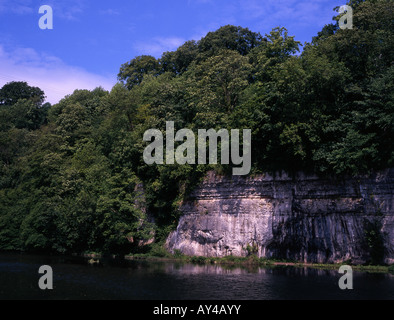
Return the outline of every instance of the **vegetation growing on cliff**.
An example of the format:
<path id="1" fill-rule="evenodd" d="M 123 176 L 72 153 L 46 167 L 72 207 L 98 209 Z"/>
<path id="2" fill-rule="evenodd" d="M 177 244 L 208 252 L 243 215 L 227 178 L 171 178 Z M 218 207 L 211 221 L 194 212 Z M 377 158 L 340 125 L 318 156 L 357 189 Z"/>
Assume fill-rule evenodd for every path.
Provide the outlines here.
<path id="1" fill-rule="evenodd" d="M 178 205 L 206 171 L 213 168 L 224 173 L 230 169 L 225 166 L 147 166 L 142 158 L 145 145 L 142 138 L 147 129 L 156 128 L 165 131 L 165 121 L 175 121 L 176 130 L 183 128 L 197 129 L 223 128 L 252 129 L 253 173 L 282 170 L 292 171 L 301 170 L 327 174 L 354 175 L 394 165 L 394 95 L 393 2 L 384 0 L 354 2 L 354 30 L 340 30 L 336 21 L 326 26 L 311 42 L 302 47 L 285 28 L 276 28 L 264 35 L 241 27 L 225 26 L 198 41 L 188 41 L 173 52 L 165 52 L 159 60 L 149 56 L 137 57 L 122 65 L 118 77 L 120 82 L 109 92 L 99 88 L 92 91 L 78 90 L 55 105 L 44 104 L 44 93 L 38 88 L 29 87 L 26 83 L 9 83 L 0 90 L 0 250 L 54 251 L 62 253 L 90 251 L 129 253 L 143 250 L 140 245 L 155 233 L 157 241 L 161 242 L 178 219 Z M 151 217 L 143 209 L 146 205 Z"/>

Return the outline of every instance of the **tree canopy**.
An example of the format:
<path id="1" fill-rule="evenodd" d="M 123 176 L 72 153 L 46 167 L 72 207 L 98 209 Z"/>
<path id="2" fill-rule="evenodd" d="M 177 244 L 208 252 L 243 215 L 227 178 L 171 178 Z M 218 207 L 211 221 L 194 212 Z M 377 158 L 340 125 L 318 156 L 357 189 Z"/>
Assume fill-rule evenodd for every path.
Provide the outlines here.
<path id="1" fill-rule="evenodd" d="M 44 92 L 40 88 L 36 87 L 32 87 L 27 84 L 27 82 L 14 82 L 16 81 L 5 84 L 0 90 L 0 105 L 10 106 L 15 104 L 18 100 L 25 99 L 30 100 L 39 105 L 40 105 L 44 102 L 45 98 Z"/>

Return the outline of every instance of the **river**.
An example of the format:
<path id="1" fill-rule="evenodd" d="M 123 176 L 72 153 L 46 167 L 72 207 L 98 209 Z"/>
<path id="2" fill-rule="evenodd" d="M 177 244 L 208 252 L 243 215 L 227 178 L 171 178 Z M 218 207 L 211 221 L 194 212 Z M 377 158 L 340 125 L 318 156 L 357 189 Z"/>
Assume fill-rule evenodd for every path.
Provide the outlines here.
<path id="1" fill-rule="evenodd" d="M 317 300 L 360 299 L 364 300 L 385 299 L 394 300 L 394 275 L 354 272 L 354 289 L 345 291 L 339 289 L 338 282 L 342 275 L 335 271 L 290 267 L 260 268 L 229 268 L 216 265 L 199 265 L 171 262 L 160 262 L 101 260 L 100 264 L 90 265 L 87 259 L 72 257 L 59 257 L 16 254 L 0 254 L 0 300 L 156 300 L 302 300 L 307 299 Z M 38 272 L 41 265 L 50 265 L 53 271 L 53 290 L 41 290 L 37 284 L 41 276 Z"/>

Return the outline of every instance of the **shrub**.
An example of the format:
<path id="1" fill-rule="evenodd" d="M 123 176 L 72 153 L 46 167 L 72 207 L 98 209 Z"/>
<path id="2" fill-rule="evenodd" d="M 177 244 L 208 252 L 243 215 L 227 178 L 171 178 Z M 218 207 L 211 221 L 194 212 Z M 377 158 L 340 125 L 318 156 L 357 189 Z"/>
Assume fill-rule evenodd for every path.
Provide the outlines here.
<path id="1" fill-rule="evenodd" d="M 246 248 L 246 250 L 248 254 L 248 256 L 250 256 L 257 255 L 258 251 L 258 245 L 254 243 L 252 245 L 248 244 Z"/>
<path id="2" fill-rule="evenodd" d="M 195 256 L 191 258 L 191 262 L 197 264 L 205 264 L 207 262 L 207 258 L 201 256 L 199 257 L 195 257 Z"/>
<path id="3" fill-rule="evenodd" d="M 169 256 L 169 252 L 165 249 L 163 245 L 158 244 L 154 244 L 151 249 L 150 254 L 155 257 L 161 257 L 159 258 L 167 257 Z"/>
<path id="4" fill-rule="evenodd" d="M 174 251 L 173 257 L 177 259 L 183 258 L 185 256 L 180 250 L 176 249 Z"/>

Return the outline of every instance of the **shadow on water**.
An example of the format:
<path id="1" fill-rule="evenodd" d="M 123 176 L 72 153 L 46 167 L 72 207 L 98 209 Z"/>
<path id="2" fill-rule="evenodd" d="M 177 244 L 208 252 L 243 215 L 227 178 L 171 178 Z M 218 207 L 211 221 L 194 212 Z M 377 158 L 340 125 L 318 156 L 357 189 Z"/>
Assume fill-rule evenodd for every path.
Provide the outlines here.
<path id="1" fill-rule="evenodd" d="M 319 300 L 332 299 L 336 300 L 349 299 L 394 299 L 394 276 L 387 274 L 354 273 L 354 290 L 343 291 L 339 289 L 338 282 L 341 276 L 334 270 L 287 267 L 264 268 L 256 267 L 225 267 L 218 265 L 196 265 L 179 262 L 128 261 L 123 259 L 40 256 L 17 254 L 0 254 L 0 299 L 79 300 L 213 300 L 297 300 L 304 299 Z M 53 290 L 39 290 L 38 283 L 41 276 L 37 270 L 43 265 L 50 265 L 53 270 Z"/>

